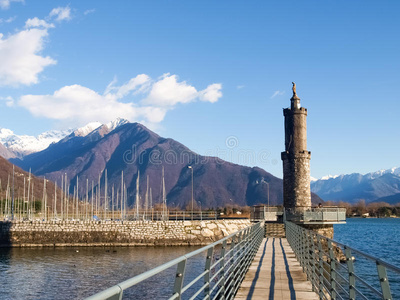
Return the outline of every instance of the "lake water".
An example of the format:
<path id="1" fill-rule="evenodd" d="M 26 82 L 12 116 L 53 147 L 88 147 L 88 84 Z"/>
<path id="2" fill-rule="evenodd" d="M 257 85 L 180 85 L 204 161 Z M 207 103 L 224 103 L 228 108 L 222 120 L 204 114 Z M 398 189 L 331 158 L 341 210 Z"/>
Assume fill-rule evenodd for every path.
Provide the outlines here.
<path id="1" fill-rule="evenodd" d="M 366 219 L 360 218 L 352 218 L 347 220 L 347 225 L 334 225 L 334 239 L 349 246 L 381 259 L 400 268 L 400 218 L 381 218 L 383 219 L 371 218 Z M 375 263 L 361 257 L 354 253 L 356 259 L 354 263 L 355 272 L 374 286 L 378 290 L 380 291 L 379 281 L 377 279 L 377 269 Z M 392 271 L 388 271 L 388 275 L 393 299 L 400 299 L 400 274 L 396 273 Z M 371 293 L 366 293 L 370 299 L 376 299 L 375 295 Z M 356 282 L 356 287 L 361 287 L 360 283 Z"/>
<path id="2" fill-rule="evenodd" d="M 82 299 L 136 275 L 140 274 L 159 265 L 199 248 L 200 247 L 133 247 L 103 248 L 97 247 L 89 248 L 80 247 L 76 248 L 58 248 L 26 249 L 22 248 L 0 249 L 0 299 Z M 162 299 L 169 298 L 174 280 L 175 269 L 170 269 L 154 277 L 132 290 L 128 290 L 127 299 Z M 200 256 L 190 262 L 187 269 L 203 269 L 204 266 L 196 265 L 204 261 L 204 257 Z"/>
<path id="3" fill-rule="evenodd" d="M 0 249 L 0 299 L 82 299 L 104 289 L 198 248 L 199 247 L 187 247 L 95 248 L 72 248 L 12 249 Z M 377 256 L 400 267 L 400 219 L 349 219 L 345 225 L 335 225 L 335 239 L 372 255 Z M 165 299 L 169 297 L 173 283 L 175 270 L 171 269 L 148 280 L 134 289 L 128 290 L 126 299 Z M 204 254 L 190 261 L 187 270 L 203 270 Z M 356 267 L 370 277 L 374 267 L 365 267 L 356 261 Z M 395 294 L 400 300 L 400 291 L 394 289 Z"/>

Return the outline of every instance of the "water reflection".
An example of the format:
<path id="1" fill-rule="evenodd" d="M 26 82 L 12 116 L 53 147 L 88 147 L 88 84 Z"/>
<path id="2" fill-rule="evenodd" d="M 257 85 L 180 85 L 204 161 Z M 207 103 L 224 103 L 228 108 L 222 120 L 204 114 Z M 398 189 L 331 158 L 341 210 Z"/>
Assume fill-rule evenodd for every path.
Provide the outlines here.
<path id="1" fill-rule="evenodd" d="M 82 299 L 108 287 L 153 268 L 163 263 L 199 248 L 197 247 L 182 247 L 104 248 L 56 248 L 28 249 L 19 248 L 11 249 L 4 248 L 0 249 L 0 271 L 1 299 Z M 171 295 L 175 271 L 174 267 L 162 273 L 157 275 L 135 288 L 128 290 L 125 299 L 160 299 L 169 298 Z M 188 269 L 203 269 L 204 255 L 200 256 L 189 263 Z"/>

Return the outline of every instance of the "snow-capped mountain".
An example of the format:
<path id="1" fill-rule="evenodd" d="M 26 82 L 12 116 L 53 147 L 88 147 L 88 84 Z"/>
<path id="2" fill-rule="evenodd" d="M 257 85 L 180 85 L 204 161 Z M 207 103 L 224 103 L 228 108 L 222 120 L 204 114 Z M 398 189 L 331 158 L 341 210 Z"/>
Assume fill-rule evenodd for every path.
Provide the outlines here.
<path id="1" fill-rule="evenodd" d="M 372 172 L 363 175 L 361 176 L 366 176 L 366 178 L 368 178 L 373 179 L 378 178 L 385 174 L 392 174 L 400 176 L 400 167 L 392 167 L 394 168 L 386 169 L 382 169 L 378 171 Z M 325 180 L 334 179 L 340 177 L 347 176 L 345 175 L 347 174 L 342 174 L 340 175 L 328 175 L 324 176 L 319 179 L 315 178 L 316 177 L 311 177 L 311 181 Z M 358 173 L 351 173 L 354 174 L 360 174 Z M 352 174 L 348 174 L 347 175 L 351 175 Z"/>
<path id="2" fill-rule="evenodd" d="M 103 135 L 112 131 L 120 126 L 129 122 L 130 121 L 120 118 L 114 120 L 105 124 L 98 122 L 92 122 L 82 127 L 73 129 L 61 130 L 53 130 L 47 131 L 37 136 L 19 135 L 15 134 L 12 130 L 4 128 L 0 128 L 0 142 L 6 149 L 17 157 L 21 158 L 29 154 L 41 151 L 47 148 L 50 144 L 55 143 L 69 136 L 84 137 L 102 128 Z"/>
<path id="3" fill-rule="evenodd" d="M 363 175 L 358 173 L 343 175 L 325 176 L 318 180 L 311 182 L 311 188 L 312 192 L 316 193 L 324 200 L 356 202 L 362 198 L 368 202 L 375 201 L 381 198 L 391 196 L 400 193 L 400 168 L 396 167 L 394 168 L 368 173 Z"/>
<path id="4" fill-rule="evenodd" d="M 369 173 L 364 176 L 366 176 L 370 177 L 372 179 L 380 177 L 385 174 L 392 174 L 400 176 L 400 167 L 392 167 L 394 168 L 383 170 L 385 169 L 374 172 Z"/>
<path id="5" fill-rule="evenodd" d="M 15 134 L 12 130 L 4 128 L 0 128 L 0 142 L 5 148 L 13 153 L 18 157 L 22 157 L 28 154 L 40 151 L 48 147 L 52 143 L 57 142 L 61 139 L 69 134 L 74 130 L 70 129 L 62 131 L 54 130 L 47 131 L 37 136 L 21 135 Z"/>
<path id="6" fill-rule="evenodd" d="M 120 126 L 125 124 L 129 123 L 129 121 L 125 119 L 119 117 L 113 121 L 109 122 L 110 123 L 105 124 L 110 132 L 114 130 Z"/>
<path id="7" fill-rule="evenodd" d="M 84 137 L 86 136 L 96 129 L 100 127 L 103 124 L 99 122 L 91 122 L 84 126 L 73 131 L 75 137 L 76 136 Z"/>

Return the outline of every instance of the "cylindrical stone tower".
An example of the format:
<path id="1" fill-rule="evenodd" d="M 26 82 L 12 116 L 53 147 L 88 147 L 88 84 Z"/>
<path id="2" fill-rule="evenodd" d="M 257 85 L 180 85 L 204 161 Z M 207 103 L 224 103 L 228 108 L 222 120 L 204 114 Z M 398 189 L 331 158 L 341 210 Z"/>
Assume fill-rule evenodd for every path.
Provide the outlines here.
<path id="1" fill-rule="evenodd" d="M 280 153 L 283 161 L 283 186 L 284 208 L 311 207 L 310 176 L 310 163 L 311 153 L 307 149 L 307 127 L 306 123 L 307 109 L 300 106 L 300 99 L 296 93 L 296 86 L 293 81 L 293 95 L 291 99 L 291 107 L 283 110 L 285 121 L 285 152 Z"/>

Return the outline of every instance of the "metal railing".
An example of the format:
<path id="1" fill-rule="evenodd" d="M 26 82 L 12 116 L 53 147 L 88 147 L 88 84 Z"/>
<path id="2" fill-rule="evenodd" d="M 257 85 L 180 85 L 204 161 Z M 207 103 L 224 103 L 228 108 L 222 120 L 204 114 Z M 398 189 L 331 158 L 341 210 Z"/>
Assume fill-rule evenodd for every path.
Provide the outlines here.
<path id="1" fill-rule="evenodd" d="M 172 267 L 176 268 L 174 284 L 170 289 L 171 297 L 168 299 L 232 299 L 236 293 L 262 241 L 264 234 L 264 222 L 259 222 L 200 249 L 196 250 L 139 275 L 111 287 L 88 298 L 85 300 L 91 300 L 108 299 L 112 300 L 122 299 L 125 290 L 134 286 Z M 194 279 L 189 282 L 185 282 L 185 275 L 189 272 L 187 266 L 189 260 L 202 253 L 205 254 L 204 269 Z"/>
<path id="2" fill-rule="evenodd" d="M 285 215 L 286 219 L 293 222 L 310 223 L 326 223 L 324 224 L 344 222 L 346 221 L 346 208 L 336 207 L 298 207 L 294 208 L 285 210 Z"/>
<path id="3" fill-rule="evenodd" d="M 278 217 L 283 215 L 283 211 L 284 211 L 282 206 L 273 206 L 261 205 L 258 205 L 251 207 L 250 214 L 250 220 L 253 221 L 259 221 L 263 220 L 268 221 L 277 221 Z"/>
<path id="4" fill-rule="evenodd" d="M 306 229 L 291 222 L 286 222 L 286 237 L 296 256 L 313 287 L 313 290 L 318 293 L 320 299 L 399 299 L 400 295 L 400 268 L 397 267 L 370 255 L 328 238 Z"/>

